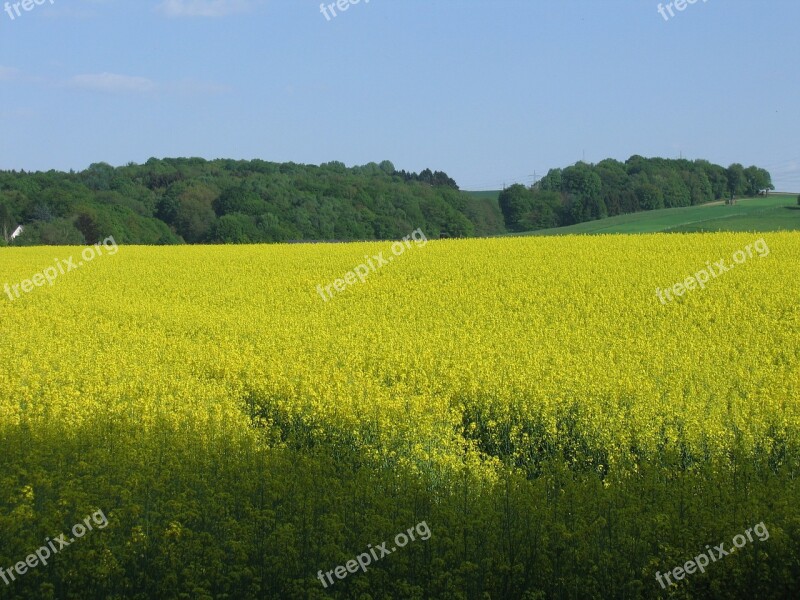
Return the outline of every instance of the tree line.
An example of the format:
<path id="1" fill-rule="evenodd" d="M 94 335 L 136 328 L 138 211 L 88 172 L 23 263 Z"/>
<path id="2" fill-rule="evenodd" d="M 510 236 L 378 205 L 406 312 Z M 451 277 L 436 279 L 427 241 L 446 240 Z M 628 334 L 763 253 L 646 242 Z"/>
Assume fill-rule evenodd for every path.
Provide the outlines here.
<path id="1" fill-rule="evenodd" d="M 666 208 L 690 206 L 738 196 L 754 196 L 762 190 L 774 190 L 769 171 L 753 166 L 746 168 L 737 163 L 725 168 L 705 160 L 646 158 L 636 155 L 623 162 L 612 159 L 606 159 L 596 164 L 580 162 L 563 169 L 552 169 L 531 187 L 512 185 L 501 192 L 499 202 L 506 226 L 511 231 L 526 231 L 563 226 L 633 212 Z"/>
<path id="2" fill-rule="evenodd" d="M 199 158 L 150 159 L 143 165 L 131 163 L 121 168 L 98 162 L 80 172 L 46 172 L 0 171 L 0 245 L 6 245 L 20 225 L 24 231 L 12 241 L 16 245 L 91 245 L 111 235 L 122 244 L 272 243 L 270 242 L 397 239 L 420 227 L 429 238 L 484 236 L 562 226 L 637 211 L 693 205 L 774 188 L 767 170 L 734 164 L 727 169 L 704 160 L 690 161 L 633 156 L 623 163 L 609 158 L 595 165 L 581 162 L 563 169 L 553 169 L 531 187 L 516 184 L 500 192 L 498 203 L 461 192 L 456 182 L 444 172 L 426 169 L 418 173 L 397 170 L 389 160 L 349 168 L 339 161 L 315 165 L 220 159 L 209 161 Z"/>
<path id="3" fill-rule="evenodd" d="M 99 162 L 80 172 L 31 172 L 0 171 L 0 239 L 7 243 L 12 232 L 21 224 L 24 232 L 12 242 L 16 245 L 91 244 L 112 234 L 119 243 L 133 244 L 258 243 L 301 241 L 397 239 L 420 227 L 429 237 L 490 235 L 506 231 L 498 207 L 490 210 L 459 190 L 456 182 L 445 173 L 426 169 L 419 173 L 399 171 L 388 161 L 347 168 L 342 162 L 330 162 L 319 166 L 261 161 L 207 160 L 199 158 L 152 159 L 141 166 L 133 163 L 117 168 Z"/>

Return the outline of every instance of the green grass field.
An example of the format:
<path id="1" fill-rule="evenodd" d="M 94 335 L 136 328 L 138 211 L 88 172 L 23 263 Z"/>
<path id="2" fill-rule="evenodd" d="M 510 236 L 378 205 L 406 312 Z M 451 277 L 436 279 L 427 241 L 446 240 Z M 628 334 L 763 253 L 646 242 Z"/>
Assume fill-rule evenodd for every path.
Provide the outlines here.
<path id="1" fill-rule="evenodd" d="M 497 204 L 499 196 L 501 192 L 499 189 L 494 191 L 463 191 L 467 194 L 477 200 L 487 200 L 493 202 Z"/>
<path id="2" fill-rule="evenodd" d="M 717 203 L 705 205 L 640 212 L 587 222 L 565 227 L 541 230 L 517 235 L 551 235 L 670 232 L 705 232 L 728 231 L 734 232 L 800 230 L 800 208 L 797 204 L 797 195 L 775 195 L 767 198 L 754 198 L 738 200 L 736 205 L 732 206 Z"/>

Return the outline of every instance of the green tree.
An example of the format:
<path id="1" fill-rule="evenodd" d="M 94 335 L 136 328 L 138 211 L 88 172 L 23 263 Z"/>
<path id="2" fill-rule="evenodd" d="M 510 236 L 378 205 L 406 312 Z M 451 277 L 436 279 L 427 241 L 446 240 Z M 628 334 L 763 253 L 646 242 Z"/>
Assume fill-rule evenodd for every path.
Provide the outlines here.
<path id="1" fill-rule="evenodd" d="M 0 194 L 0 236 L 6 244 L 8 243 L 11 235 L 16 227 L 16 221 L 13 215 L 12 210 L 7 201 Z"/>
<path id="2" fill-rule="evenodd" d="M 505 222 L 506 227 L 511 231 L 524 231 L 525 228 L 522 222 L 524 216 L 531 211 L 533 198 L 530 190 L 522 184 L 515 184 L 502 191 L 499 197 L 499 203 Z"/>
<path id="3" fill-rule="evenodd" d="M 638 186 L 635 191 L 640 207 L 644 210 L 652 210 L 664 208 L 664 200 L 662 192 L 657 186 L 649 183 L 643 183 Z"/>
<path id="4" fill-rule="evenodd" d="M 212 207 L 213 202 L 217 195 L 215 190 L 203 184 L 195 184 L 190 187 L 178 197 L 179 205 L 176 217 L 176 230 L 188 243 L 197 243 L 205 241 L 216 219 L 216 215 Z"/>
<path id="5" fill-rule="evenodd" d="M 599 196 L 593 196 L 589 201 L 588 205 L 590 218 L 594 220 L 601 219 L 608 217 L 608 212 L 607 207 L 603 198 Z"/>
<path id="6" fill-rule="evenodd" d="M 712 187 L 713 199 L 718 200 L 725 197 L 728 193 L 728 185 L 727 170 L 721 166 L 712 164 L 708 161 L 704 160 L 697 160 L 694 164 L 705 173 Z"/>
<path id="7" fill-rule="evenodd" d="M 177 197 L 165 195 L 158 201 L 155 214 L 157 218 L 172 226 L 176 225 L 178 210 L 180 206 L 180 202 Z"/>
<path id="8" fill-rule="evenodd" d="M 252 217 L 239 213 L 232 213 L 221 217 L 215 222 L 212 228 L 209 240 L 214 243 L 234 244 L 247 243 L 252 243 L 260 241 L 261 236 Z"/>
<path id="9" fill-rule="evenodd" d="M 706 173 L 701 168 L 695 171 L 684 171 L 683 175 L 685 183 L 689 189 L 690 193 L 691 205 L 697 205 L 709 202 L 715 199 L 711 183 Z"/>
<path id="10" fill-rule="evenodd" d="M 558 227 L 560 223 L 558 212 L 561 202 L 561 196 L 558 192 L 533 190 L 529 210 L 522 215 L 520 219 L 520 227 L 525 231 Z"/>
<path id="11" fill-rule="evenodd" d="M 76 229 L 70 220 L 61 218 L 57 218 L 46 222 L 39 222 L 26 225 L 23 232 L 15 242 L 22 246 L 43 245 L 84 245 L 86 241 L 81 232 Z"/>
<path id="12" fill-rule="evenodd" d="M 737 162 L 728 167 L 726 174 L 727 174 L 728 184 L 728 193 L 730 197 L 739 196 L 745 194 L 747 189 L 747 178 L 743 166 Z"/>
<path id="13" fill-rule="evenodd" d="M 116 175 L 115 168 L 105 162 L 91 164 L 86 170 L 81 173 L 81 178 L 84 183 L 89 189 L 97 191 L 110 190 L 112 187 L 112 182 Z"/>
<path id="14" fill-rule="evenodd" d="M 100 241 L 106 237 L 105 233 L 95 210 L 91 208 L 84 208 L 79 212 L 75 222 L 75 226 L 82 234 L 87 244 L 94 244 Z"/>
<path id="15" fill-rule="evenodd" d="M 562 169 L 557 168 L 555 169 L 550 169 L 546 175 L 538 182 L 538 188 L 544 191 L 549 191 L 562 192 Z"/>
<path id="16" fill-rule="evenodd" d="M 596 166 L 595 171 L 600 177 L 602 184 L 602 197 L 607 198 L 614 196 L 618 197 L 627 186 L 629 182 L 629 178 L 624 164 L 612 159 L 607 159 L 602 161 Z"/>
<path id="17" fill-rule="evenodd" d="M 268 206 L 258 194 L 240 186 L 226 190 L 217 198 L 212 203 L 214 210 L 218 216 L 235 213 L 239 213 L 252 216 L 262 214 L 267 211 Z"/>
<path id="18" fill-rule="evenodd" d="M 567 195 L 567 210 L 571 223 L 579 223 L 587 220 L 599 218 L 603 215 L 607 215 L 607 210 L 602 201 L 602 181 L 599 175 L 586 163 L 580 162 L 565 169 L 562 174 L 562 189 Z"/>
<path id="19" fill-rule="evenodd" d="M 678 207 L 691 206 L 691 192 L 680 176 L 677 172 L 671 172 L 661 186 L 665 208 Z"/>
<path id="20" fill-rule="evenodd" d="M 768 171 L 755 166 L 751 166 L 744 170 L 744 175 L 746 183 L 746 189 L 745 193 L 750 196 L 755 196 L 762 190 L 775 190 L 771 180 L 771 176 Z"/>
<path id="21" fill-rule="evenodd" d="M 602 191 L 602 181 L 599 175 L 593 171 L 591 167 L 585 163 L 579 163 L 563 170 L 562 178 L 562 191 L 567 193 L 576 195 L 586 202 L 599 198 Z"/>

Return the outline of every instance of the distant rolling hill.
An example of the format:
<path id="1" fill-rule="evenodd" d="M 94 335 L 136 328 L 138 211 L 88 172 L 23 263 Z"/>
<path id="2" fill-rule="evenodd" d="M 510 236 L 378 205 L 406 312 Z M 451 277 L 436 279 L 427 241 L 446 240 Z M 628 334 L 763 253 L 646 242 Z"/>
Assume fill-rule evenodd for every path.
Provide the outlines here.
<path id="1" fill-rule="evenodd" d="M 720 202 L 689 207 L 674 208 L 640 212 L 616 216 L 569 226 L 508 235 L 562 235 L 591 234 L 679 232 L 752 231 L 756 232 L 769 231 L 800 230 L 800 207 L 797 203 L 797 195 L 776 194 L 766 198 L 753 198 L 738 200 L 733 207 Z"/>

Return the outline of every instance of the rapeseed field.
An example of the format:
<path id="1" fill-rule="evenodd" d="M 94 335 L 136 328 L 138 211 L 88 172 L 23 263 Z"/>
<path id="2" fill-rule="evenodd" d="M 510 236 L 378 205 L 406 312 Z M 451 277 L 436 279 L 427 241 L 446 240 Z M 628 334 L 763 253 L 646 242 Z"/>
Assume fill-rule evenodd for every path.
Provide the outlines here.
<path id="1" fill-rule="evenodd" d="M 0 273 L 11 289 L 0 300 L 0 568 L 9 568 L 53 537 L 101 508 L 109 526 L 77 540 L 53 559 L 0 587 L 0 598 L 425 598 L 474 599 L 710 597 L 784 598 L 800 589 L 800 233 L 707 234 L 445 240 L 410 244 L 398 255 L 390 242 L 298 245 L 157 247 L 121 246 L 18 295 L 12 286 L 82 253 L 82 247 L 0 249 Z M 771 536 L 663 590 L 654 576 L 761 521 Z M 432 535 L 333 585 L 322 586 L 316 574 L 424 520 Z M 317 290 L 381 254 L 392 259 L 324 300 Z M 711 275 L 701 288 L 686 281 L 705 268 Z"/>

